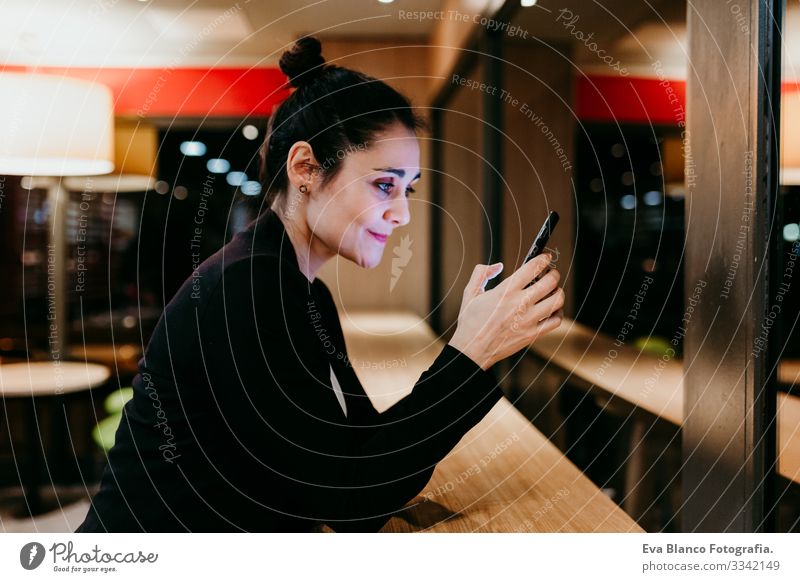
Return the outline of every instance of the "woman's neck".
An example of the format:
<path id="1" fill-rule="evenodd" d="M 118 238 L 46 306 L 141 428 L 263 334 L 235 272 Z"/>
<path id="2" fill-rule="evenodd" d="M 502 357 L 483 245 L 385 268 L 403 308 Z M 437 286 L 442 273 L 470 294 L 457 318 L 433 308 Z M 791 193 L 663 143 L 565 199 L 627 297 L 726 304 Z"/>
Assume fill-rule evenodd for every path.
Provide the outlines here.
<path id="1" fill-rule="evenodd" d="M 281 221 L 294 249 L 297 259 L 299 269 L 312 284 L 319 270 L 335 253 L 330 252 L 324 244 L 315 236 L 302 216 L 304 215 L 300 208 L 296 208 L 290 219 L 280 208 L 273 208 Z"/>

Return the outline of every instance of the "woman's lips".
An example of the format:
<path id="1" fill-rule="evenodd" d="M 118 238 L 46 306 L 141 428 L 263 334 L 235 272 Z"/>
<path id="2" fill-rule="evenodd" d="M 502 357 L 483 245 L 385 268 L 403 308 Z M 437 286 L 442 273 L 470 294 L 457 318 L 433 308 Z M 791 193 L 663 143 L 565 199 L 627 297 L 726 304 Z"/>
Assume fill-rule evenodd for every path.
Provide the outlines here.
<path id="1" fill-rule="evenodd" d="M 384 243 L 388 240 L 388 235 L 379 234 L 370 230 L 368 230 L 369 234 L 374 237 L 378 242 Z"/>

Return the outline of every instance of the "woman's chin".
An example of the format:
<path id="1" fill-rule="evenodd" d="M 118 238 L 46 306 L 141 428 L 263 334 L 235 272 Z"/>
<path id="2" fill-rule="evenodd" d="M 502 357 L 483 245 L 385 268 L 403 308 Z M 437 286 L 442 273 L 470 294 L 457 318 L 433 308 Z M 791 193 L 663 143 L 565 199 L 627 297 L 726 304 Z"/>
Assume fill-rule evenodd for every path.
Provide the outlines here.
<path id="1" fill-rule="evenodd" d="M 364 266 L 365 269 L 372 270 L 376 268 L 380 265 L 381 260 L 381 256 L 365 263 Z"/>
<path id="2" fill-rule="evenodd" d="M 355 263 L 362 267 L 362 268 L 370 270 L 374 269 L 380 265 L 384 253 L 373 253 L 364 253 L 359 257 L 355 259 L 350 259 Z"/>

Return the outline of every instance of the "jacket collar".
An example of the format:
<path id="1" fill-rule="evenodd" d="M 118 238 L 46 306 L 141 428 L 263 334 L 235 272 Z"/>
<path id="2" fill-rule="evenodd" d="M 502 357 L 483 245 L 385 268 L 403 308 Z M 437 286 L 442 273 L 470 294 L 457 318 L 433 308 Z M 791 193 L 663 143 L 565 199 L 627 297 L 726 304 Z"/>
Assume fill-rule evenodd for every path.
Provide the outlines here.
<path id="1" fill-rule="evenodd" d="M 292 243 L 279 216 L 272 209 L 267 209 L 247 227 L 248 234 L 252 232 L 252 251 L 273 251 L 299 271 L 297 256 Z"/>
<path id="2" fill-rule="evenodd" d="M 266 252 L 273 254 L 277 254 L 302 276 L 305 281 L 307 280 L 300 270 L 295 251 L 292 243 L 279 216 L 273 210 L 266 210 L 263 214 L 250 223 L 242 234 L 251 237 L 251 253 Z M 346 381 L 341 385 L 347 408 L 347 415 L 348 422 L 354 422 L 358 415 L 369 413 L 372 409 L 371 405 L 365 405 L 369 400 L 361 385 Z M 337 334 L 337 341 L 345 346 L 345 341 L 338 319 L 338 312 L 330 293 L 326 291 L 320 295 L 315 295 L 319 299 L 326 297 L 332 317 L 336 319 L 330 323 L 330 330 Z M 348 373 L 342 370 L 341 360 L 337 358 L 330 358 L 325 349 L 321 349 L 322 361 L 327 361 L 331 369 L 336 369 L 343 374 Z M 326 287 L 320 278 L 316 277 L 313 284 L 309 283 L 308 288 L 309 293 L 319 293 Z M 352 369 L 352 363 L 348 363 L 346 367 Z M 338 380 L 348 376 L 337 376 Z"/>
<path id="3" fill-rule="evenodd" d="M 247 227 L 246 231 L 252 238 L 252 252 L 264 251 L 276 254 L 301 275 L 307 281 L 306 275 L 301 272 L 294 246 L 278 214 L 271 209 L 267 209 Z M 319 278 L 315 277 L 314 283 L 309 282 L 309 288 L 316 286 Z"/>

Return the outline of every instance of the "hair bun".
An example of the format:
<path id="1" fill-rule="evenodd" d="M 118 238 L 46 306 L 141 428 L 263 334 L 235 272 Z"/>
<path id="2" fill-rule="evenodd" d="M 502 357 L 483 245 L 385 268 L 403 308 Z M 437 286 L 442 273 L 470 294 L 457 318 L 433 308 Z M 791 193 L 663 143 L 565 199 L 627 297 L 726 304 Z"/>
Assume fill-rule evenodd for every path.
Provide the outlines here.
<path id="1" fill-rule="evenodd" d="M 297 40 L 290 50 L 285 51 L 281 57 L 279 63 L 280 68 L 289 78 L 289 83 L 296 88 L 307 84 L 322 73 L 325 61 L 321 53 L 321 43 L 317 38 L 306 36 Z"/>

